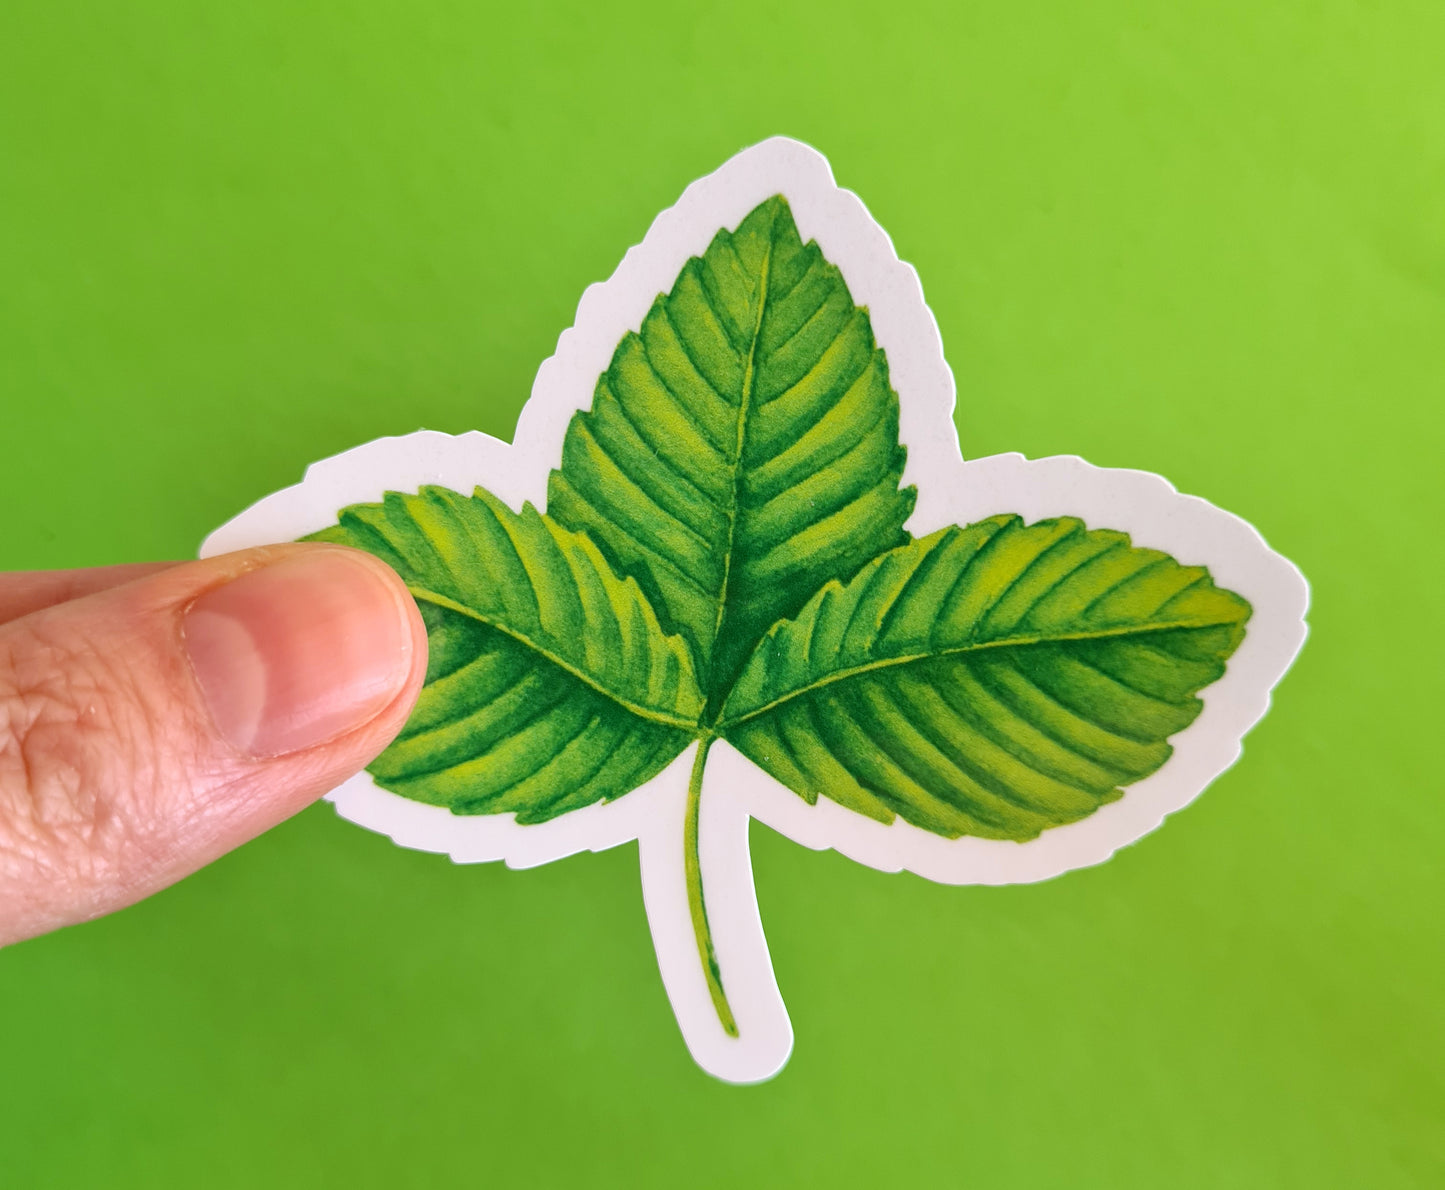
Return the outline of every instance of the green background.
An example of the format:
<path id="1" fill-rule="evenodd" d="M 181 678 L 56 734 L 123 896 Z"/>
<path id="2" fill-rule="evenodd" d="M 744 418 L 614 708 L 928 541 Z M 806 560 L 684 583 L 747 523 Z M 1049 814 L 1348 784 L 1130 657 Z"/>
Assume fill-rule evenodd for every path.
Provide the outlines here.
<path id="1" fill-rule="evenodd" d="M 792 1063 L 772 1084 L 743 1090 L 710 1081 L 687 1058 L 657 976 L 630 846 L 521 873 L 407 852 L 315 808 L 145 905 L 0 953 L 0 1184 L 7 1186 L 884 1185 L 1015 1187 L 1393 1187 L 1445 1185 L 1445 807 L 1438 759 L 1442 697 L 1440 503 L 1445 300 L 1445 6 L 1418 3 L 985 0 L 968 4 L 577 4 L 547 12 L 474 3 L 82 3 L 5 0 L 0 18 L 0 568 L 61 567 L 191 555 L 206 532 L 322 456 L 417 426 L 509 436 L 532 379 L 589 282 L 602 278 L 686 184 L 750 142 L 783 131 L 820 147 L 919 269 L 957 377 L 965 454 L 1077 452 L 1099 464 L 1146 468 L 1251 519 L 1314 583 L 1313 637 L 1239 763 L 1195 806 L 1107 865 L 1032 887 L 955 889 L 878 873 L 753 828 L 758 897 L 798 1039 Z"/>

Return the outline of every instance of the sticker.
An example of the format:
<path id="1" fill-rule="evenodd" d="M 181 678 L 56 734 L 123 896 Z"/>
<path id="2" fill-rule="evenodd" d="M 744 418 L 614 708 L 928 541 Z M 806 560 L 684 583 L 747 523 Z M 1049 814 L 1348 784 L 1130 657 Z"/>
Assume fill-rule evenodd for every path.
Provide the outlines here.
<path id="1" fill-rule="evenodd" d="M 378 440 L 310 466 L 302 483 L 267 497 L 210 536 L 202 555 L 306 537 L 355 545 L 385 558 L 407 579 L 429 628 L 429 680 L 404 731 L 370 768 L 328 795 L 341 815 L 409 847 L 522 868 L 634 841 L 660 971 L 688 1048 L 705 1071 L 730 1082 L 763 1081 L 788 1061 L 793 1031 L 771 965 L 752 880 L 747 831 L 754 818 L 803 845 L 947 884 L 1033 882 L 1105 860 L 1190 801 L 1230 764 L 1306 637 L 1307 583 L 1248 523 L 1141 471 L 1096 468 L 1076 457 L 962 459 L 953 419 L 954 383 L 918 279 L 855 195 L 836 186 L 825 158 L 799 142 L 775 137 L 688 187 L 606 281 L 588 288 L 554 355 L 542 364 L 511 445 L 485 435 L 424 432 Z"/>

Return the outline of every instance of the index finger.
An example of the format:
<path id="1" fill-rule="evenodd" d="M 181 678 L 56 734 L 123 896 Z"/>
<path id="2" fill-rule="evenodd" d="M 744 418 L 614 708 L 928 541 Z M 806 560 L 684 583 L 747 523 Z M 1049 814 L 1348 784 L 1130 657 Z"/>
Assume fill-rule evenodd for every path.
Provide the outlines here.
<path id="1" fill-rule="evenodd" d="M 147 562 L 78 569 L 47 571 L 27 571 L 0 573 L 0 624 L 8 623 L 36 611 L 91 594 L 106 590 L 175 566 L 177 562 Z"/>

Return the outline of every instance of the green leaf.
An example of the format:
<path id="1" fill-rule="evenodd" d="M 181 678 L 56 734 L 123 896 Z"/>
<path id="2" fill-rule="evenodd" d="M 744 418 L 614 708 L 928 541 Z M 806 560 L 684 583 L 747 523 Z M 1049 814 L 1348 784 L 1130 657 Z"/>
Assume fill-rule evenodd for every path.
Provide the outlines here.
<path id="1" fill-rule="evenodd" d="M 548 510 L 560 523 L 593 536 L 617 571 L 636 578 L 666 627 L 690 641 L 714 713 L 756 642 L 778 619 L 793 615 L 826 580 L 849 577 L 877 553 L 908 541 L 902 526 L 914 506 L 915 490 L 898 488 L 906 454 L 898 439 L 898 398 L 889 385 L 886 357 L 875 344 L 867 311 L 855 306 L 842 276 L 813 242 L 803 244 L 785 199 L 776 195 L 751 212 L 733 232 L 719 231 L 704 254 L 687 262 L 670 293 L 657 298 L 637 332 L 625 336 L 596 387 L 592 408 L 575 416 L 566 435 L 562 465 L 549 479 Z"/>
<path id="2" fill-rule="evenodd" d="M 1052 826 L 1079 820 L 1164 763 L 1171 751 L 1167 738 L 1190 724 L 1202 708 L 1196 692 L 1222 675 L 1226 660 L 1242 639 L 1251 608 L 1241 597 L 1213 586 L 1205 569 L 1180 565 L 1159 551 L 1133 548 L 1124 533 L 1094 530 L 1069 517 L 1025 526 L 1017 516 L 1000 516 L 963 528 L 949 528 L 877 557 L 847 584 L 829 582 L 795 618 L 776 625 L 756 648 L 726 701 L 718 731 L 748 757 L 812 803 L 820 794 L 885 823 L 896 815 L 935 834 L 1025 840 Z"/>
<path id="3" fill-rule="evenodd" d="M 311 538 L 363 548 L 382 558 L 404 576 L 425 617 L 431 646 L 426 684 L 405 730 L 370 768 L 378 784 L 399 794 L 468 814 L 516 811 L 520 823 L 540 822 L 596 801 L 620 796 L 655 775 L 693 739 L 703 702 L 688 648 L 677 636 L 666 636 L 636 583 L 615 577 L 592 540 L 563 528 L 527 504 L 519 515 L 481 488 L 470 498 L 437 486 L 410 495 L 388 493 L 381 504 L 362 504 L 343 509 L 338 523 Z"/>

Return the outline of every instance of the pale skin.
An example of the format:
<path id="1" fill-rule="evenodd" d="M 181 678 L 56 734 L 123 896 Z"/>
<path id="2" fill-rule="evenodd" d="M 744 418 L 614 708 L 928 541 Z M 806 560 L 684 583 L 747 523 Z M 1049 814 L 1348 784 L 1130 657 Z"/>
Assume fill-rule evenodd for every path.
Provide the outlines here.
<path id="1" fill-rule="evenodd" d="M 425 629 L 404 584 L 388 567 L 364 553 L 330 545 L 287 545 L 250 550 L 201 561 L 118 566 L 87 570 L 0 574 L 0 946 L 119 910 L 168 886 L 297 812 L 368 764 L 401 729 L 423 682 L 427 654 Z"/>

